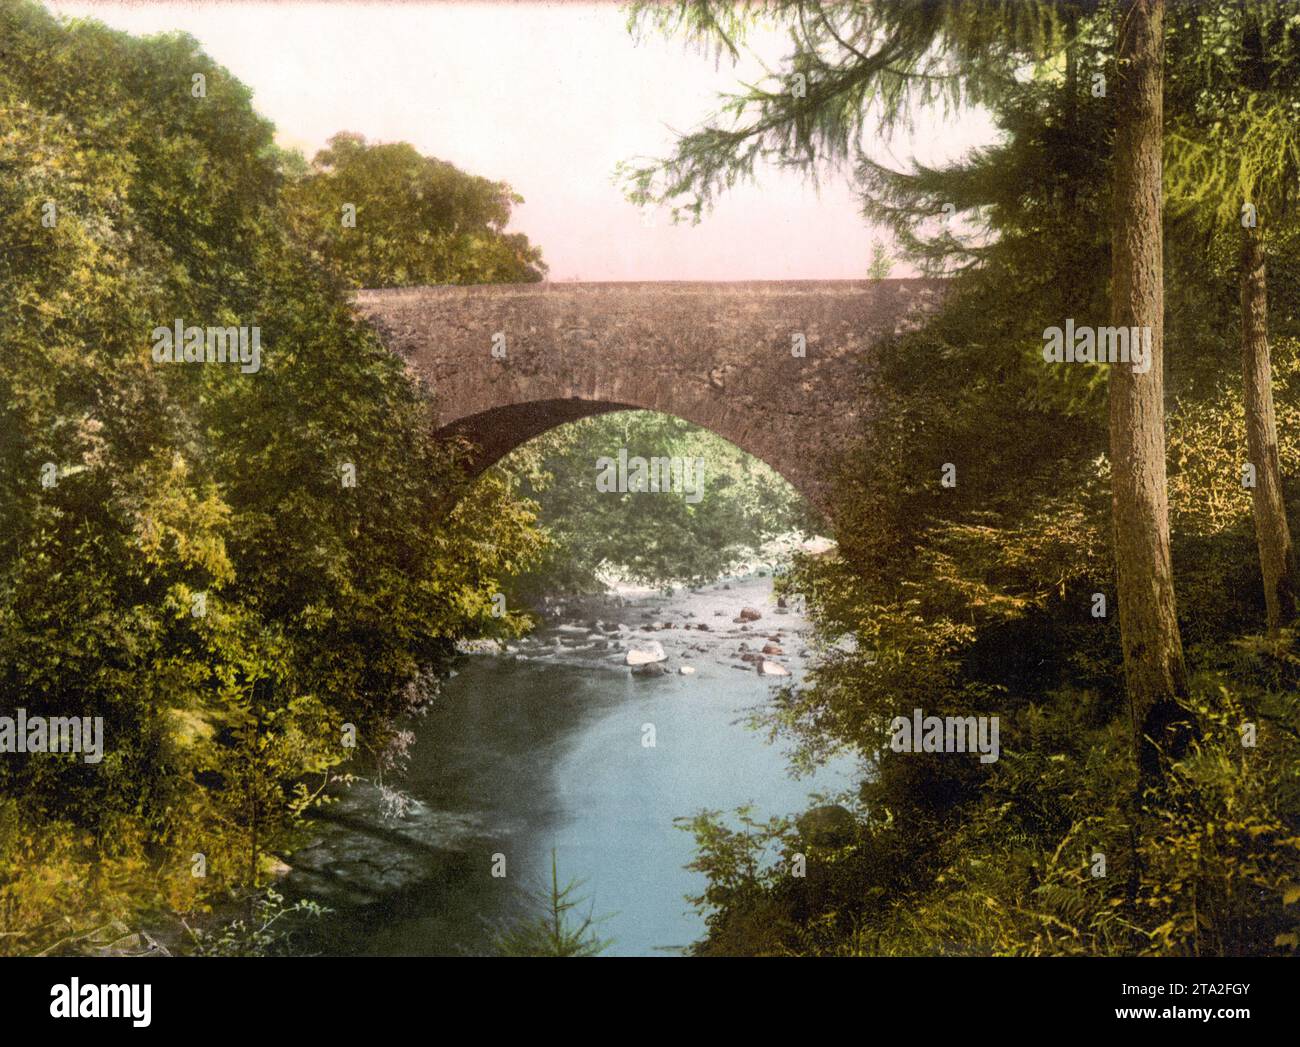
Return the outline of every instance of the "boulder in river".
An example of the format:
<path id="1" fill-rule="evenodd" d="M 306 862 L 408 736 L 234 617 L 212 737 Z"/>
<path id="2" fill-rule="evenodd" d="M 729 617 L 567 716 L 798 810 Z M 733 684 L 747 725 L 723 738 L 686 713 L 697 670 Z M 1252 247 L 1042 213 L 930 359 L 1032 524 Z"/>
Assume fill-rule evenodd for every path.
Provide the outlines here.
<path id="1" fill-rule="evenodd" d="M 460 653 L 470 655 L 489 655 L 501 653 L 503 645 L 492 639 L 477 639 L 473 640 L 461 640 L 456 643 L 456 650 Z"/>
<path id="2" fill-rule="evenodd" d="M 770 676 L 789 676 L 790 672 L 784 666 L 770 660 L 764 659 L 759 664 L 758 671 L 761 675 Z"/>
<path id="3" fill-rule="evenodd" d="M 738 621 L 756 621 L 762 618 L 762 614 L 757 609 L 750 607 L 743 607 L 739 613 Z"/>
<path id="4" fill-rule="evenodd" d="M 781 655 L 784 653 L 781 647 L 773 643 L 767 643 L 762 649 L 762 653 L 768 655 Z"/>
<path id="5" fill-rule="evenodd" d="M 649 662 L 640 664 L 633 666 L 632 671 L 633 675 L 647 677 L 653 677 L 666 675 L 668 670 L 661 662 Z"/>
<path id="6" fill-rule="evenodd" d="M 693 667 L 684 665 L 684 666 L 679 667 L 678 673 L 682 675 L 690 675 L 696 673 L 696 669 Z"/>
<path id="7" fill-rule="evenodd" d="M 627 650 L 624 663 L 631 666 L 639 666 L 666 660 L 667 656 L 662 645 L 657 641 L 637 641 L 634 646 Z"/>

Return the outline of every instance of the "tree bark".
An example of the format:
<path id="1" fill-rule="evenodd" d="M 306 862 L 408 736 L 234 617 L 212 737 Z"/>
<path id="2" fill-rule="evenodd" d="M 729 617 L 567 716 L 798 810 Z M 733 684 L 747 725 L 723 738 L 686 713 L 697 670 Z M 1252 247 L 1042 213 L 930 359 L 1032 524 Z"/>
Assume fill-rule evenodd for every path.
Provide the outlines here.
<path id="1" fill-rule="evenodd" d="M 1261 242 L 1255 230 L 1245 229 L 1241 250 L 1240 295 L 1244 401 L 1249 458 L 1255 469 L 1255 486 L 1252 492 L 1253 513 L 1262 573 L 1269 631 L 1274 634 L 1300 614 L 1300 568 L 1288 525 L 1282 490 L 1276 421 L 1272 394 L 1270 350 L 1268 340 L 1266 265 Z"/>
<path id="2" fill-rule="evenodd" d="M 1187 695 L 1186 669 L 1176 614 L 1168 521 L 1163 392 L 1163 251 L 1162 238 L 1163 0 L 1125 0 L 1116 11 L 1118 88 L 1115 97 L 1112 258 L 1112 325 L 1150 330 L 1150 367 L 1144 374 L 1121 362 L 1111 364 L 1109 383 L 1109 422 L 1113 518 L 1124 667 L 1140 785 L 1160 779 L 1159 747 L 1178 749 L 1187 732 L 1187 717 L 1177 700 Z"/>

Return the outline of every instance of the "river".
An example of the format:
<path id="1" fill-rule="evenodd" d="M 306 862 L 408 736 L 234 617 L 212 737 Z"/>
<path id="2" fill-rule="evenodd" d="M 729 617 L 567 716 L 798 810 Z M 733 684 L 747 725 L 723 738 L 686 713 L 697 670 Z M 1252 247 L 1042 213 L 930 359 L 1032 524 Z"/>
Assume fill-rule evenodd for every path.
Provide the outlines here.
<path id="1" fill-rule="evenodd" d="M 703 889 L 704 877 L 683 867 L 695 856 L 692 835 L 674 826 L 675 817 L 753 803 L 757 817 L 800 812 L 813 794 L 830 795 L 853 788 L 861 772 L 855 760 L 843 758 L 798 781 L 788 775 L 786 754 L 744 723 L 748 711 L 771 701 L 779 686 L 798 680 L 807 662 L 807 623 L 794 611 L 776 607 L 770 577 L 750 575 L 698 590 L 634 597 L 600 612 L 600 621 L 559 619 L 498 655 L 472 654 L 416 725 L 410 764 L 398 787 L 413 800 L 406 811 L 387 810 L 381 791 L 369 784 L 355 786 L 314 820 L 314 839 L 292 857 L 287 894 L 316 898 L 333 911 L 313 923 L 303 947 L 328 954 L 453 955 L 489 953 L 495 930 L 520 910 L 528 890 L 549 882 L 551 851 L 556 851 L 561 881 L 582 878 L 583 910 L 606 916 L 598 933 L 613 942 L 602 955 L 676 954 L 703 935 L 703 921 L 684 898 Z M 667 675 L 635 676 L 624 663 L 626 649 L 653 640 L 663 645 Z M 758 651 L 767 643 L 781 649 L 769 659 L 790 670 L 790 678 L 765 676 L 738 655 Z M 753 623 L 733 621 L 746 606 L 763 615 Z"/>

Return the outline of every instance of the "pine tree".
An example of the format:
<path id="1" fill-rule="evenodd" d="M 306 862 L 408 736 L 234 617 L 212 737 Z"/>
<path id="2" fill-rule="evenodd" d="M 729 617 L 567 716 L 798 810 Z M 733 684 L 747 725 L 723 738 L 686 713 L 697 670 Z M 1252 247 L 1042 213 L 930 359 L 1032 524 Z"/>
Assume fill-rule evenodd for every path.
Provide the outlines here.
<path id="1" fill-rule="evenodd" d="M 497 935 L 494 941 L 495 951 L 502 956 L 524 956 L 585 957 L 597 955 L 611 945 L 613 940 L 597 938 L 595 926 L 609 917 L 593 917 L 591 909 L 573 921 L 573 913 L 586 902 L 587 898 L 573 897 L 586 881 L 570 880 L 562 887 L 559 881 L 556 851 L 552 848 L 550 886 L 530 892 L 528 901 L 532 912 L 516 921 Z"/>
<path id="2" fill-rule="evenodd" d="M 1153 781 L 1160 775 L 1156 747 L 1167 742 L 1166 733 L 1185 731 L 1186 717 L 1178 702 L 1188 694 L 1186 670 L 1176 613 L 1169 531 L 1165 452 L 1163 343 L 1164 321 L 1162 175 L 1164 0 L 1130 0 L 1116 8 L 1116 66 L 1115 115 L 1112 234 L 1112 325 L 1151 331 L 1149 369 L 1142 373 L 1129 366 L 1113 365 L 1110 372 L 1110 424 L 1113 514 L 1126 685 L 1142 780 Z"/>
<path id="3" fill-rule="evenodd" d="M 1269 0 L 1256 0 L 1232 6 L 1182 11 L 1170 36 L 1182 59 L 1170 67 L 1179 107 L 1168 138 L 1169 173 L 1167 184 L 1172 208 L 1212 231 L 1237 230 L 1242 370 L 1248 451 L 1255 473 L 1252 503 L 1269 630 L 1275 634 L 1300 613 L 1300 570 L 1283 499 L 1269 342 L 1266 246 L 1273 234 L 1296 219 L 1297 184 L 1300 175 L 1300 31 L 1292 12 Z"/>

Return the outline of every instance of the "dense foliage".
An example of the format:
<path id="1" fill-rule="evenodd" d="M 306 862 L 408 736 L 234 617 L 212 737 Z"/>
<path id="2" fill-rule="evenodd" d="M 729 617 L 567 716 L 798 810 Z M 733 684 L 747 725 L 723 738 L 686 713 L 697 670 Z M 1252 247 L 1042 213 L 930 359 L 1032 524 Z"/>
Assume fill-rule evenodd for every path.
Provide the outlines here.
<path id="1" fill-rule="evenodd" d="M 544 591 L 596 592 L 612 579 L 656 586 L 710 582 L 746 559 L 756 559 L 765 542 L 795 531 L 814 532 L 819 524 L 798 492 L 769 467 L 718 436 L 675 417 L 651 412 L 616 412 L 566 425 L 531 442 L 503 461 L 500 467 L 538 507 L 538 521 L 549 541 L 541 562 L 518 583 L 520 593 L 534 595 Z M 602 490 L 598 481 L 623 454 L 626 460 L 664 458 L 689 466 L 671 490 Z"/>
<path id="2" fill-rule="evenodd" d="M 504 232 L 513 206 L 523 199 L 503 183 L 465 174 L 448 162 L 421 155 L 408 143 L 370 144 L 359 134 L 339 133 L 315 156 L 309 171 L 295 181 L 285 196 L 303 240 L 311 245 L 319 257 L 340 270 L 355 285 L 370 288 L 435 284 L 536 282 L 546 270 L 540 251 L 524 234 Z"/>
<path id="3" fill-rule="evenodd" d="M 1192 674 L 1186 705 L 1199 739 L 1169 767 L 1158 791 L 1133 796 L 1133 749 L 1120 650 L 1103 367 L 1043 367 L 1043 328 L 1069 318 L 1108 316 L 1113 108 L 1095 74 L 1111 75 L 1111 5 L 1060 4 L 1059 46 L 1034 63 L 1030 45 L 997 72 L 969 52 L 996 31 L 1011 45 L 1027 27 L 980 3 L 990 21 L 973 33 L 952 4 L 765 4 L 761 12 L 789 27 L 793 44 L 788 61 L 665 160 L 632 170 L 631 196 L 680 201 L 689 213 L 765 158 L 811 168 L 824 159 L 849 159 L 867 214 L 890 225 L 910 261 L 955 276 L 941 314 L 886 348 L 869 395 L 878 409 L 843 472 L 835 518 L 841 556 L 798 562 L 783 584 L 808 596 L 823 653 L 808 681 L 787 691 L 765 721 L 772 732 L 796 739 L 802 766 L 847 747 L 872 757 L 874 772 L 849 804 L 856 826 L 849 832 L 821 833 L 818 814 L 761 824 L 706 811 L 682 824 L 696 836 L 708 887 L 696 901 L 710 923 L 700 953 L 900 954 L 939 953 L 1293 954 L 1300 932 L 1300 674 L 1293 628 L 1269 638 L 1242 463 L 1248 460 L 1242 403 L 1236 255 L 1239 174 L 1263 193 L 1258 165 L 1289 164 L 1285 134 L 1212 143 L 1249 122 L 1231 105 L 1213 129 L 1204 109 L 1215 99 L 1195 70 L 1231 77 L 1233 61 L 1204 52 L 1241 45 L 1241 20 L 1261 19 L 1274 46 L 1296 39 L 1295 12 L 1274 4 L 1180 6 L 1169 24 L 1170 124 L 1183 135 L 1165 247 L 1169 492 L 1179 620 Z M 913 101 L 978 94 L 1003 132 L 998 143 L 946 166 L 896 168 L 856 148 L 857 108 L 880 102 L 862 83 L 877 83 L 900 121 Z M 1300 302 L 1294 217 L 1270 195 L 1268 314 L 1281 471 L 1291 519 L 1300 507 Z M 894 752 L 888 724 L 919 707 L 928 715 L 998 716 L 1002 758 L 986 765 L 965 754 Z M 642 16 L 726 48 L 736 22 L 709 23 L 705 4 L 686 3 Z M 1225 159 L 1206 197 L 1185 191 L 1207 149 Z M 861 40 L 886 53 L 898 38 L 891 72 L 874 80 Z M 797 70 L 824 81 L 800 108 L 787 87 Z M 896 79 L 911 68 L 922 85 L 911 97 Z M 955 465 L 955 486 L 940 483 L 944 462 Z M 935 46 L 913 65 L 919 35 Z M 850 35 L 859 17 L 875 34 Z"/>
<path id="4" fill-rule="evenodd" d="M 291 842 L 295 820 L 340 773 L 382 774 L 403 742 L 394 720 L 426 699 L 458 638 L 516 629 L 520 621 L 491 615 L 499 580 L 541 548 L 530 511 L 492 478 L 448 513 L 460 483 L 456 462 L 430 438 L 429 406 L 398 360 L 350 315 L 344 285 L 295 234 L 314 188 L 357 161 L 419 166 L 402 147 L 366 150 L 352 138 L 335 139 L 333 169 L 294 186 L 295 167 L 250 104 L 249 92 L 183 34 L 137 39 L 88 21 L 62 24 L 30 2 L 0 2 L 0 230 L 0 713 L 103 717 L 104 759 L 11 753 L 0 759 L 0 952 L 35 951 L 107 917 L 154 904 L 184 909 L 260 879 L 262 865 Z M 508 208 L 505 189 L 420 160 L 448 184 L 469 225 L 437 248 L 441 278 L 513 278 L 520 269 L 483 260 L 481 227 L 498 229 Z M 227 363 L 155 363 L 153 329 L 175 324 L 260 329 L 261 366 L 251 373 Z M 497 237 L 521 266 L 536 254 Z"/>

